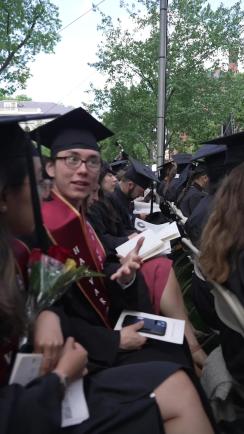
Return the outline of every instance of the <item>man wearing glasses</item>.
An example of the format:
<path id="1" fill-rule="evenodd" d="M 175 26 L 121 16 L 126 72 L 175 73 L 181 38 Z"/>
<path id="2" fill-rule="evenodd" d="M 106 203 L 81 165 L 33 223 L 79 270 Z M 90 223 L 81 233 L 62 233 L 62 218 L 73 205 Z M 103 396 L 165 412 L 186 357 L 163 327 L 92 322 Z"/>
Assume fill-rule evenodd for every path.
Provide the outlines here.
<path id="1" fill-rule="evenodd" d="M 153 342 L 146 344 L 146 338 L 137 332 L 144 326 L 142 322 L 125 327 L 119 331 L 112 330 L 122 309 L 127 308 L 144 312 L 152 312 L 148 290 L 141 275 L 134 272 L 139 269 L 141 260 L 138 254 L 142 241 L 141 239 L 126 264 L 109 263 L 109 270 L 114 282 L 104 278 L 83 279 L 74 285 L 52 310 L 42 312 L 37 321 L 35 331 L 35 349 L 48 355 L 49 363 L 55 363 L 62 346 L 63 338 L 71 335 L 87 349 L 92 362 L 101 367 L 106 367 L 151 360 L 169 360 L 189 364 L 188 356 L 181 346 L 170 347 L 163 345 L 156 349 Z M 91 270 L 105 272 L 104 265 L 106 266 L 104 249 L 94 230 L 86 220 L 83 210 L 88 196 L 97 182 L 100 173 L 101 163 L 99 149 L 97 142 L 113 134 L 83 109 L 78 108 L 38 128 L 36 132 L 41 143 L 51 149 L 51 158 L 46 167 L 47 173 L 53 180 L 53 188 L 51 200 L 42 204 L 43 220 L 52 242 L 69 250 L 78 265 L 85 263 Z"/>

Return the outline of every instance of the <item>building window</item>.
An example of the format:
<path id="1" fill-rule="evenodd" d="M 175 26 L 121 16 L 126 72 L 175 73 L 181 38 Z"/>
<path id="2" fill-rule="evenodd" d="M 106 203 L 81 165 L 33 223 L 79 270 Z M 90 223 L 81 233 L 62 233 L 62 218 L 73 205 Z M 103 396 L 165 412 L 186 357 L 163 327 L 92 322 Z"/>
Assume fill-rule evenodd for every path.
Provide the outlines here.
<path id="1" fill-rule="evenodd" d="M 3 107 L 6 109 L 11 110 L 16 110 L 17 108 L 17 101 L 4 101 L 3 103 Z"/>

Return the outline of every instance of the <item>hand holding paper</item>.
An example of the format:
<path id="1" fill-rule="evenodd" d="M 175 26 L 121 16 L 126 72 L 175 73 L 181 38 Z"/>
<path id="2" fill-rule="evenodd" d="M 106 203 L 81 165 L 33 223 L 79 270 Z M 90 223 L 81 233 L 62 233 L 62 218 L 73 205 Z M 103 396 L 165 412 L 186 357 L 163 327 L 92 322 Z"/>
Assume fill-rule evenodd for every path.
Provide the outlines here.
<path id="1" fill-rule="evenodd" d="M 129 281 L 133 279 L 135 272 L 140 268 L 141 262 L 141 258 L 139 254 L 139 253 L 144 241 L 144 237 L 142 235 L 140 238 L 136 237 L 133 239 L 137 238 L 136 243 L 135 241 L 135 246 L 132 250 L 128 252 L 126 256 L 122 256 L 120 257 L 120 261 L 122 265 L 111 277 L 111 280 L 119 280 L 119 283 L 124 284 L 128 283 Z"/>
<path id="2" fill-rule="evenodd" d="M 126 257 L 135 247 L 138 240 L 142 237 L 144 238 L 143 244 L 140 250 L 140 256 L 142 260 L 147 259 L 156 255 L 162 253 L 162 251 L 170 249 L 170 245 L 163 242 L 156 233 L 149 229 L 123 244 L 117 247 L 116 250 L 119 256 Z"/>

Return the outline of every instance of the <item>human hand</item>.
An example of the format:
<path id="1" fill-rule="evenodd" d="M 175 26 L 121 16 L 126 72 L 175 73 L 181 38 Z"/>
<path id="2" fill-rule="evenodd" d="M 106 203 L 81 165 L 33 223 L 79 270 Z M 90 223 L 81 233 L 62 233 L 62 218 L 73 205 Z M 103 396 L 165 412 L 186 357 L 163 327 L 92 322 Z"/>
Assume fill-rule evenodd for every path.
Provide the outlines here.
<path id="1" fill-rule="evenodd" d="M 118 280 L 118 282 L 122 284 L 126 284 L 130 282 L 134 277 L 136 271 L 140 268 L 141 264 L 141 259 L 139 255 L 139 251 L 144 241 L 144 237 L 141 237 L 137 242 L 137 243 L 134 249 L 130 252 L 123 258 L 120 257 L 121 267 L 111 276 L 111 280 Z"/>
<path id="2" fill-rule="evenodd" d="M 43 354 L 43 359 L 41 367 L 40 373 L 43 374 L 47 373 L 53 370 L 57 363 L 61 354 L 64 342 L 62 331 L 61 329 L 59 317 L 54 313 L 50 311 L 43 311 L 38 317 L 35 323 L 34 334 L 34 351 Z"/>
<path id="3" fill-rule="evenodd" d="M 201 377 L 202 371 L 203 368 L 207 358 L 207 354 L 200 348 L 193 351 L 192 352 L 192 356 L 196 373 L 199 377 Z"/>
<path id="4" fill-rule="evenodd" d="M 143 321 L 138 321 L 137 323 L 124 327 L 120 330 L 120 348 L 126 350 L 134 350 L 139 349 L 146 343 L 147 339 L 146 337 L 142 336 L 137 332 L 143 327 L 144 323 Z"/>
<path id="5" fill-rule="evenodd" d="M 145 220 L 148 215 L 149 214 L 143 213 L 142 212 L 139 216 L 139 217 L 141 220 Z"/>
<path id="6" fill-rule="evenodd" d="M 58 375 L 61 377 L 67 377 L 70 382 L 84 375 L 88 372 L 86 367 L 88 359 L 88 354 L 84 347 L 73 340 L 75 338 L 69 337 L 66 341 L 60 358 L 54 371 Z"/>

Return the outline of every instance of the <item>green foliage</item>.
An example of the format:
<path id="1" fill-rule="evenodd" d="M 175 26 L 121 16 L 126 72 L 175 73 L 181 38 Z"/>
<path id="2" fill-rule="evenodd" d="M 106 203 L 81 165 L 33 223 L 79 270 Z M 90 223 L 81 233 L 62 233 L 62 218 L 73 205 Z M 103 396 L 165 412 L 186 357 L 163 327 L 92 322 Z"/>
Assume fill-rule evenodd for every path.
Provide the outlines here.
<path id="1" fill-rule="evenodd" d="M 20 95 L 16 95 L 15 99 L 18 101 L 32 101 L 32 98 L 31 98 L 24 94 L 18 94 Z"/>
<path id="2" fill-rule="evenodd" d="M 24 88 L 26 82 L 30 75 L 29 63 L 33 60 L 36 55 L 42 51 L 46 53 L 53 52 L 55 46 L 59 39 L 58 31 L 61 26 L 58 13 L 58 8 L 48 0 L 3 0 L 0 4 L 0 73 L 2 93 L 9 94 L 13 94 L 17 88 Z"/>
<path id="3" fill-rule="evenodd" d="M 205 0 L 172 0 L 169 5 L 168 20 L 169 24 L 168 41 L 166 120 L 167 132 L 167 140 L 170 147 L 180 149 L 189 148 L 193 150 L 201 141 L 220 134 L 221 126 L 232 113 L 240 126 L 244 125 L 242 102 L 244 94 L 244 74 L 228 70 L 228 63 L 243 62 L 244 51 L 243 38 L 243 23 L 244 15 L 239 2 L 227 9 L 222 4 L 214 11 Z M 113 129 L 119 142 L 130 155 L 148 161 L 154 159 L 156 146 L 156 121 L 158 77 L 159 21 L 159 2 L 147 0 L 137 0 L 132 6 L 130 2 L 121 1 L 121 6 L 127 10 L 130 20 L 130 30 L 124 30 L 119 18 L 115 25 L 111 18 L 101 13 L 101 24 L 99 28 L 103 38 L 98 51 L 98 60 L 93 66 L 107 77 L 104 89 L 91 89 L 94 94 L 94 101 L 90 109 L 103 116 L 103 120 Z M 104 158 L 113 157 L 117 150 L 112 145 L 112 141 L 108 140 L 104 146 Z M 187 141 L 182 142 L 181 133 L 187 134 Z"/>
<path id="4" fill-rule="evenodd" d="M 1 92 L 1 88 L 0 91 L 0 100 L 17 101 L 32 101 L 32 98 L 31 98 L 24 94 L 20 94 L 15 96 L 10 96 L 4 91 Z"/>

